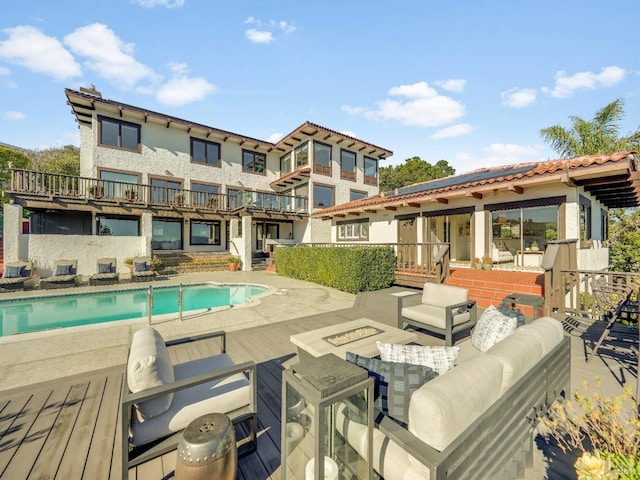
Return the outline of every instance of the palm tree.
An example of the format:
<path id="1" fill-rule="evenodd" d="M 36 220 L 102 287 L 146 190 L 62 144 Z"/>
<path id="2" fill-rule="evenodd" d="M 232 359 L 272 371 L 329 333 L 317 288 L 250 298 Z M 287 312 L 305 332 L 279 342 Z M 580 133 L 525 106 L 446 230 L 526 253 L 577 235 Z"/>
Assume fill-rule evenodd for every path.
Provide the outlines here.
<path id="1" fill-rule="evenodd" d="M 618 123 L 624 116 L 624 103 L 622 99 L 617 99 L 598 111 L 591 122 L 576 116 L 571 116 L 572 127 L 568 130 L 560 125 L 556 125 L 540 130 L 540 134 L 562 158 L 570 158 L 592 154 L 607 154 L 626 151 L 637 151 L 640 146 L 640 129 L 627 136 L 620 137 Z"/>

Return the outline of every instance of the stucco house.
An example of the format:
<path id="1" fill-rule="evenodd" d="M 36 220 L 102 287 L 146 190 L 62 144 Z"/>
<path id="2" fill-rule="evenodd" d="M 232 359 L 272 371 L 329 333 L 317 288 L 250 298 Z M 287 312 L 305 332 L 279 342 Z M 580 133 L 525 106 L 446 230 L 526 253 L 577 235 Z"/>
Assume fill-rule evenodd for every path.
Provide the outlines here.
<path id="1" fill-rule="evenodd" d="M 534 269 L 542 265 L 545 248 L 550 241 L 576 239 L 578 269 L 606 269 L 609 261 L 607 220 L 609 209 L 639 206 L 640 177 L 637 155 L 632 152 L 609 155 L 592 155 L 574 158 L 488 168 L 412 185 L 389 192 L 314 211 L 312 217 L 324 219 L 331 227 L 332 242 L 367 243 L 397 243 L 408 247 L 402 250 L 411 263 L 421 263 L 426 250 L 418 248 L 421 244 L 445 242 L 450 244 L 451 262 L 469 266 L 476 258 L 489 257 L 499 265 Z"/>
<path id="2" fill-rule="evenodd" d="M 79 262 L 79 273 L 93 273 L 96 257 L 117 257 L 120 263 L 127 257 L 170 251 L 197 252 L 230 252 L 241 257 L 244 269 L 251 269 L 252 254 L 263 249 L 266 243 L 330 242 L 331 227 L 328 223 L 310 216 L 315 210 L 378 194 L 378 163 L 392 155 L 390 150 L 310 122 L 305 122 L 275 144 L 108 99 L 94 89 L 64 90 L 80 130 L 80 178 L 14 170 L 10 191 L 11 205 L 5 206 L 5 261 L 26 257 L 41 265 L 51 265 L 55 259 L 68 257 L 71 250 Z M 30 210 L 30 235 L 23 235 L 19 224 L 22 217 L 21 207 Z M 82 258 L 93 259 L 84 263 Z"/>

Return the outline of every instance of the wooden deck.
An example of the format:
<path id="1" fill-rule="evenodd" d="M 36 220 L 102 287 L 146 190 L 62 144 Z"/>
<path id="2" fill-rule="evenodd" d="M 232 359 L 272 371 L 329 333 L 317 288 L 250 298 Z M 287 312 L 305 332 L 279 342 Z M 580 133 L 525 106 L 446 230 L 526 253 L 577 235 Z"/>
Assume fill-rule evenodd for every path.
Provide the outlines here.
<path id="1" fill-rule="evenodd" d="M 119 413 L 120 395 L 124 367 L 114 368 L 6 391 L 0 393 L 0 479 L 87 479 L 119 479 L 121 468 Z M 238 479 L 280 479 L 280 439 L 281 373 L 285 362 L 297 361 L 295 346 L 289 342 L 290 335 L 356 318 L 363 315 L 350 309 L 331 314 L 280 323 L 227 333 L 227 351 L 236 362 L 251 360 L 257 362 L 258 400 L 258 450 L 239 459 Z M 176 456 L 175 451 L 128 471 L 131 480 L 157 480 L 171 478 L 175 467 Z M 171 349 L 172 362 L 182 362 L 210 355 L 216 348 L 199 343 L 197 347 L 178 346 Z"/>

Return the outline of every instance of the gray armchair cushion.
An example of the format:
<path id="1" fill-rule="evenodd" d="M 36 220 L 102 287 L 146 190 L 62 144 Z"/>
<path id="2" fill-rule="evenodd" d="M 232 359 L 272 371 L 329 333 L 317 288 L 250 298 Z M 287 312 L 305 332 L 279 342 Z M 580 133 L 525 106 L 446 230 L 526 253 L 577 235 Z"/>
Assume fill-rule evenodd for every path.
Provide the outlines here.
<path id="1" fill-rule="evenodd" d="M 5 271 L 4 278 L 20 278 L 24 277 L 24 266 L 7 266 L 6 268 L 5 266 Z"/>

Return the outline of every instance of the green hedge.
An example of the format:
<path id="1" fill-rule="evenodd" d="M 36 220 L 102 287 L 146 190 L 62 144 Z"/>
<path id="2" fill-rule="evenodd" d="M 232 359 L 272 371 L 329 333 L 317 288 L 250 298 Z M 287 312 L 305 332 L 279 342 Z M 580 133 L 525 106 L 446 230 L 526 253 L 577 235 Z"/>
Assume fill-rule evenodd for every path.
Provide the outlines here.
<path id="1" fill-rule="evenodd" d="M 392 247 L 311 247 L 277 248 L 275 252 L 275 263 L 278 274 L 335 288 L 339 290 L 354 294 L 365 291 L 373 291 L 391 286 L 395 279 L 396 257 Z"/>

